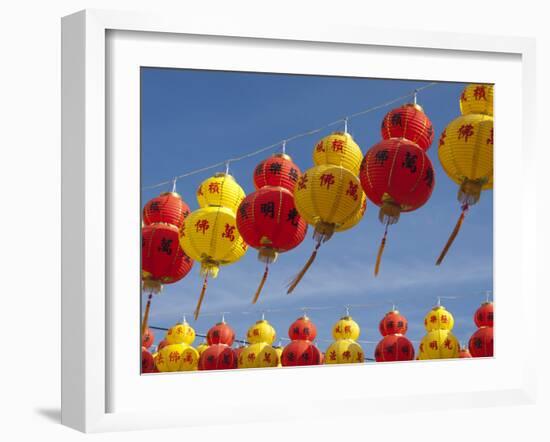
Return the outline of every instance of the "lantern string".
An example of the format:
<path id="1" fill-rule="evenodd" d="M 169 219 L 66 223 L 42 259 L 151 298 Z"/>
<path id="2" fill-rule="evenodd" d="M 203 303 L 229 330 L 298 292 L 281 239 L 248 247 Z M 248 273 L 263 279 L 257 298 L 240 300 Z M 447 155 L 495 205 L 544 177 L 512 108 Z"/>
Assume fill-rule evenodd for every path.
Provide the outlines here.
<path id="1" fill-rule="evenodd" d="M 431 82 L 408 93 L 385 102 L 358 112 L 347 115 L 325 125 L 317 128 L 305 131 L 283 139 L 269 145 L 233 158 L 229 158 L 219 162 L 181 174 L 176 177 L 178 180 L 184 178 L 226 165 L 230 162 L 236 162 L 253 157 L 262 153 L 273 149 L 284 143 L 316 134 L 328 128 L 343 122 L 347 132 L 347 125 L 349 120 L 365 115 L 404 100 L 416 94 L 420 91 L 425 90 L 439 84 L 438 82 Z M 142 187 L 142 191 L 158 188 L 169 184 L 173 181 L 170 180 L 147 186 Z"/>
<path id="2" fill-rule="evenodd" d="M 173 180 L 172 191 L 172 193 L 175 193 L 176 191 L 176 183 L 178 178 L 176 176 Z"/>

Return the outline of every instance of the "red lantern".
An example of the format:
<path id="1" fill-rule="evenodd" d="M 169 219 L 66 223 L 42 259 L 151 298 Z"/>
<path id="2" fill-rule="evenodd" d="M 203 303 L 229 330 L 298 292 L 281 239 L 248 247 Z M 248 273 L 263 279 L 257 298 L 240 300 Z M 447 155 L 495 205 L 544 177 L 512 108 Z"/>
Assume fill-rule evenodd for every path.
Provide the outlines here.
<path id="1" fill-rule="evenodd" d="M 473 358 L 474 357 L 493 357 L 493 327 L 481 327 L 472 335 L 469 341 L 469 350 Z"/>
<path id="2" fill-rule="evenodd" d="M 413 104 L 406 104 L 389 112 L 383 119 L 381 130 L 382 138 L 386 140 L 392 138 L 405 138 L 417 144 L 424 152 L 428 150 L 433 141 L 434 135 L 433 127 L 431 122 L 419 105 Z"/>
<path id="3" fill-rule="evenodd" d="M 150 348 L 154 341 L 154 335 L 153 331 L 149 328 L 146 328 L 145 332 L 142 337 L 142 346 L 146 348 L 146 349 Z"/>
<path id="4" fill-rule="evenodd" d="M 159 351 L 166 346 L 169 345 L 167 340 L 165 339 L 161 340 L 157 347 L 157 352 Z"/>
<path id="5" fill-rule="evenodd" d="M 407 337 L 400 335 L 386 335 L 378 344 L 375 350 L 375 358 L 377 362 L 402 361 L 414 360 L 414 347 Z"/>
<path id="6" fill-rule="evenodd" d="M 289 337 L 292 341 L 297 340 L 303 340 L 312 341 L 316 338 L 317 332 L 315 324 L 305 315 L 296 320 L 290 325 L 288 333 Z"/>
<path id="7" fill-rule="evenodd" d="M 207 341 L 209 346 L 217 344 L 224 344 L 230 346 L 233 344 L 235 337 L 235 332 L 231 326 L 226 323 L 222 321 L 209 329 L 207 333 Z"/>
<path id="8" fill-rule="evenodd" d="M 176 226 L 178 229 L 181 228 L 185 219 L 189 215 L 190 210 L 187 204 L 181 199 L 180 195 L 174 192 L 166 192 L 148 201 L 144 207 L 143 212 L 143 221 L 146 226 L 155 223 L 166 223 Z"/>
<path id="9" fill-rule="evenodd" d="M 493 320 L 494 316 L 493 303 L 491 302 L 485 302 L 479 307 L 475 313 L 474 317 L 474 321 L 477 327 L 493 327 Z"/>
<path id="10" fill-rule="evenodd" d="M 406 334 L 408 327 L 408 323 L 405 317 L 400 314 L 397 310 L 392 310 L 386 314 L 379 324 L 379 330 L 382 336 L 385 336 L 393 334 Z"/>
<path id="11" fill-rule="evenodd" d="M 286 345 L 281 356 L 281 362 L 283 366 L 296 366 L 319 365 L 321 362 L 321 352 L 311 341 L 303 340 L 295 340 Z"/>
<path id="12" fill-rule="evenodd" d="M 153 357 L 151 353 L 144 347 L 142 347 L 142 351 L 141 360 L 142 361 L 141 370 L 142 373 L 151 373 L 155 372 L 155 365 Z"/>
<path id="13" fill-rule="evenodd" d="M 203 351 L 200 357 L 198 367 L 199 370 L 216 370 L 233 369 L 237 367 L 237 358 L 234 350 L 226 344 L 213 344 Z"/>
<path id="14" fill-rule="evenodd" d="M 179 244 L 178 231 L 177 227 L 167 224 L 154 224 L 142 227 L 142 276 L 144 283 L 144 287 L 154 292 L 159 292 L 162 284 L 170 284 L 178 281 L 188 274 L 193 265 L 193 261 L 184 253 Z"/>
<path id="15" fill-rule="evenodd" d="M 416 144 L 404 138 L 391 138 L 382 141 L 371 148 L 366 154 L 361 164 L 360 171 L 360 179 L 363 189 L 370 200 L 380 207 L 379 220 L 386 225 L 384 235 L 378 253 L 375 268 L 375 277 L 378 273 L 381 259 L 385 246 L 389 225 L 397 223 L 401 212 L 409 212 L 417 209 L 426 203 L 430 197 L 435 183 L 434 170 L 431 162 L 425 151 Z"/>
<path id="16" fill-rule="evenodd" d="M 301 172 L 297 165 L 292 161 L 291 157 L 285 154 L 278 153 L 263 161 L 256 166 L 254 174 L 254 185 L 257 190 L 265 186 L 279 186 L 293 192 L 295 184 L 301 175 Z"/>
<path id="17" fill-rule="evenodd" d="M 467 348 L 461 348 L 459 351 L 458 358 L 472 358 L 472 356 Z"/>

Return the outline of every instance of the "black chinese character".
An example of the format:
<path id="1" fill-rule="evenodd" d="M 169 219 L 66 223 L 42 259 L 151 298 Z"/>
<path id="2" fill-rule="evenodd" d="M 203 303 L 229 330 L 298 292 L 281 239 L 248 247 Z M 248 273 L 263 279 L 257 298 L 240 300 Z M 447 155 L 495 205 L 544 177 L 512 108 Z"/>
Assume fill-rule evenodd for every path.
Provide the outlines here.
<path id="1" fill-rule="evenodd" d="M 388 150 L 381 150 L 375 153 L 375 164 L 383 165 L 385 161 L 389 158 L 389 154 Z"/>
<path id="2" fill-rule="evenodd" d="M 256 167 L 255 172 L 256 175 L 261 175 L 263 172 L 264 163 L 263 162 L 261 163 Z"/>
<path id="3" fill-rule="evenodd" d="M 293 226 L 296 227 L 298 226 L 298 212 L 296 208 L 291 208 L 288 214 L 287 221 L 290 221 Z"/>
<path id="4" fill-rule="evenodd" d="M 426 181 L 427 186 L 431 188 L 433 184 L 434 177 L 434 173 L 432 168 L 430 166 L 426 171 L 425 175 L 423 179 L 425 181 Z"/>
<path id="5" fill-rule="evenodd" d="M 239 211 L 242 218 L 247 219 L 248 217 L 248 209 L 250 205 L 250 203 L 249 202 L 245 202 L 239 207 Z"/>
<path id="6" fill-rule="evenodd" d="M 391 118 L 391 122 L 392 126 L 401 126 L 402 128 L 402 114 L 400 113 L 395 113 L 397 114 L 393 114 Z"/>
<path id="7" fill-rule="evenodd" d="M 157 201 L 155 201 L 151 203 L 150 208 L 149 208 L 151 212 L 159 212 L 160 210 L 160 203 Z"/>
<path id="8" fill-rule="evenodd" d="M 172 239 L 161 238 L 161 244 L 158 250 L 169 255 L 171 255 L 172 251 L 171 244 L 173 241 Z"/>
<path id="9" fill-rule="evenodd" d="M 407 168 L 411 170 L 411 173 L 415 173 L 417 169 L 416 167 L 417 155 L 414 155 L 409 152 L 406 152 L 405 158 L 402 164 L 402 167 Z"/>
<path id="10" fill-rule="evenodd" d="M 282 169 L 282 163 L 274 162 L 275 163 L 271 163 L 269 167 L 269 172 L 276 175 L 280 174 L 280 173 Z"/>
<path id="11" fill-rule="evenodd" d="M 275 206 L 273 201 L 271 201 L 260 205 L 260 209 L 261 213 L 265 216 L 269 216 L 274 219 L 274 212 Z"/>
<path id="12" fill-rule="evenodd" d="M 298 172 L 295 168 L 291 168 L 289 172 L 289 177 L 292 181 L 296 182 L 298 179 Z"/>

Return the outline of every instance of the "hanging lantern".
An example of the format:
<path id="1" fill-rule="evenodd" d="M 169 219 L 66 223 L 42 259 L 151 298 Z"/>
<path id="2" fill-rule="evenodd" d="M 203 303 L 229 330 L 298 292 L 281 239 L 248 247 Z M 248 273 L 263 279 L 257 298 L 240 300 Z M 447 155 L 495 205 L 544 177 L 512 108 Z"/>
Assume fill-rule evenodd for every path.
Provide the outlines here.
<path id="1" fill-rule="evenodd" d="M 433 142 L 434 133 L 432 123 L 419 105 L 410 103 L 399 107 L 387 113 L 383 120 L 381 130 L 382 138 L 386 140 L 392 138 L 404 138 L 409 140 L 416 144 L 422 149 L 427 151 Z"/>
<path id="2" fill-rule="evenodd" d="M 155 368 L 155 363 L 152 354 L 144 347 L 142 347 L 141 361 L 141 373 L 153 373 Z"/>
<path id="3" fill-rule="evenodd" d="M 259 343 L 266 343 L 270 345 L 275 341 L 276 337 L 276 332 L 273 326 L 272 326 L 267 320 L 263 319 L 258 321 L 252 326 L 248 329 L 247 334 L 247 341 L 252 344 Z"/>
<path id="4" fill-rule="evenodd" d="M 489 327 L 493 327 L 494 312 L 493 307 L 493 302 L 485 302 L 479 307 L 475 313 L 474 317 L 474 321 L 477 327 L 482 327 L 486 326 Z"/>
<path id="5" fill-rule="evenodd" d="M 461 228 L 464 219 L 469 207 L 478 203 L 482 190 L 493 189 L 493 149 L 494 145 L 493 128 L 493 90 L 492 86 L 475 84 L 467 86 L 462 94 L 460 102 L 461 110 L 463 115 L 455 119 L 445 128 L 440 137 L 438 153 L 440 161 L 445 172 L 459 187 L 458 200 L 461 204 L 462 211 L 457 223 L 439 257 L 436 264 L 440 265 Z"/>
<path id="6" fill-rule="evenodd" d="M 269 264 L 275 262 L 279 253 L 287 252 L 300 244 L 303 240 L 307 231 L 307 224 L 297 211 L 292 192 L 283 187 L 267 186 L 261 188 L 247 196 L 241 203 L 237 212 L 237 228 L 244 241 L 250 246 L 258 250 L 258 259 L 265 264 L 265 271 L 252 302 L 256 302 L 268 276 Z M 283 163 L 270 163 L 274 165 Z"/>
<path id="7" fill-rule="evenodd" d="M 420 352 L 421 356 L 420 359 L 441 359 L 456 358 L 460 347 L 457 339 L 449 330 L 441 329 L 434 329 L 425 335 L 420 344 Z"/>
<path id="8" fill-rule="evenodd" d="M 463 347 L 461 347 L 458 354 L 458 358 L 472 358 L 472 356 L 468 349 Z"/>
<path id="9" fill-rule="evenodd" d="M 237 230 L 235 211 L 244 197 L 244 192 L 231 176 L 227 174 L 218 174 L 203 182 L 198 190 L 197 199 L 201 208 L 191 213 L 186 219 L 180 231 L 180 244 L 189 256 L 201 263 L 201 275 L 204 279 L 202 288 L 194 314 L 196 321 L 198 317 L 207 286 L 208 277 L 217 277 L 220 266 L 234 263 L 243 257 L 248 247 Z"/>
<path id="10" fill-rule="evenodd" d="M 280 346 L 275 346 L 273 347 L 277 355 L 278 361 L 277 367 L 281 367 L 282 365 L 282 355 L 284 348 L 285 347 L 278 345 Z"/>
<path id="11" fill-rule="evenodd" d="M 198 370 L 220 370 L 233 369 L 237 367 L 237 360 L 235 352 L 232 348 L 224 344 L 212 344 L 200 355 Z"/>
<path id="12" fill-rule="evenodd" d="M 184 319 L 184 323 L 178 323 L 169 329 L 166 334 L 166 339 L 169 344 L 180 344 L 182 343 L 190 345 L 192 344 L 195 338 L 195 331 Z"/>
<path id="13" fill-rule="evenodd" d="M 325 353 L 326 357 L 324 360 L 324 364 L 336 364 L 359 363 L 364 363 L 364 353 L 360 345 L 354 339 L 337 339 L 328 347 Z"/>
<path id="14" fill-rule="evenodd" d="M 263 342 L 258 342 L 245 347 L 238 357 L 238 368 L 258 368 L 275 367 L 279 364 L 279 359 L 276 351 L 270 344 Z"/>
<path id="15" fill-rule="evenodd" d="M 198 203 L 201 208 L 205 208 L 211 206 L 220 206 L 228 209 L 235 213 L 239 205 L 246 195 L 243 190 L 231 175 L 224 173 L 218 173 L 207 179 L 200 184 L 196 194 Z"/>
<path id="16" fill-rule="evenodd" d="M 356 340 L 359 338 L 360 332 L 360 328 L 358 324 L 353 320 L 351 316 L 347 315 L 340 318 L 332 328 L 332 335 L 335 340 L 347 339 Z"/>
<path id="17" fill-rule="evenodd" d="M 386 314 L 379 324 L 379 330 L 382 336 L 385 336 L 395 334 L 405 334 L 408 329 L 408 323 L 405 317 L 396 310 L 392 310 Z"/>
<path id="18" fill-rule="evenodd" d="M 192 347 L 186 344 L 170 344 L 163 347 L 158 353 L 156 360 L 156 366 L 160 372 L 192 371 L 197 370 L 199 357 L 198 352 Z"/>
<path id="19" fill-rule="evenodd" d="M 203 353 L 206 348 L 208 348 L 208 343 L 206 341 L 202 341 L 196 348 L 196 349 L 199 354 L 199 356 Z"/>
<path id="20" fill-rule="evenodd" d="M 144 225 L 150 225 L 156 223 L 165 223 L 173 225 L 179 229 L 183 225 L 184 219 L 189 215 L 190 210 L 187 204 L 183 201 L 178 193 L 174 192 L 165 192 L 147 202 L 143 210 L 143 221 Z"/>
<path id="21" fill-rule="evenodd" d="M 282 153 L 277 153 L 259 163 L 255 168 L 253 181 L 256 190 L 266 186 L 273 186 L 285 188 L 292 193 L 296 183 L 301 174 L 301 172 L 297 165 L 293 162 L 290 156 Z"/>
<path id="22" fill-rule="evenodd" d="M 493 327 L 480 327 L 470 338 L 468 347 L 472 357 L 493 357 L 493 347 L 494 343 L 493 336 Z"/>
<path id="23" fill-rule="evenodd" d="M 295 366 L 320 365 L 320 351 L 311 341 L 305 340 L 294 340 L 284 347 L 281 358 L 282 366 Z"/>
<path id="24" fill-rule="evenodd" d="M 241 355 L 245 348 L 247 348 L 245 344 L 241 344 L 241 345 L 234 349 L 236 358 L 238 363 L 240 355 Z"/>
<path id="25" fill-rule="evenodd" d="M 413 142 L 403 138 L 391 138 L 382 141 L 370 148 L 361 163 L 360 176 L 361 185 L 367 196 L 373 203 L 380 207 L 379 220 L 386 226 L 383 238 L 378 253 L 374 274 L 378 274 L 382 255 L 384 250 L 389 226 L 398 222 L 401 213 L 416 210 L 425 204 L 431 196 L 435 183 L 434 169 L 429 158 L 423 149 Z"/>
<path id="26" fill-rule="evenodd" d="M 424 322 L 425 328 L 428 332 L 439 329 L 442 330 L 451 330 L 454 325 L 454 319 L 453 315 L 442 306 L 438 305 L 432 308 L 425 317 Z"/>
<path id="27" fill-rule="evenodd" d="M 340 166 L 350 171 L 354 176 L 358 176 L 359 168 L 363 156 L 360 148 L 349 133 L 345 132 L 335 132 L 320 140 L 316 145 L 313 154 L 313 161 L 316 166 L 323 165 L 331 165 Z"/>
<path id="28" fill-rule="evenodd" d="M 207 341 L 209 346 L 217 344 L 223 344 L 229 346 L 233 344 L 235 337 L 235 332 L 233 328 L 224 321 L 218 323 L 209 329 L 207 333 Z"/>
<path id="29" fill-rule="evenodd" d="M 297 340 L 305 340 L 312 341 L 316 338 L 317 330 L 315 324 L 311 321 L 307 315 L 303 315 L 303 316 L 299 318 L 290 325 L 288 333 L 289 337 L 292 341 Z"/>
<path id="30" fill-rule="evenodd" d="M 145 331 L 142 336 L 142 346 L 148 349 L 150 348 L 154 341 L 154 335 L 153 331 L 149 328 L 146 328 Z"/>
<path id="31" fill-rule="evenodd" d="M 472 114 L 483 114 L 493 116 L 493 85 L 483 84 L 471 84 L 466 86 L 461 95 L 459 103 L 460 105 L 460 110 L 463 115 Z"/>
<path id="32" fill-rule="evenodd" d="M 377 362 L 385 362 L 406 361 L 413 360 L 415 356 L 414 347 L 408 338 L 399 334 L 389 334 L 384 336 L 382 340 L 378 344 L 375 350 L 375 358 Z"/>

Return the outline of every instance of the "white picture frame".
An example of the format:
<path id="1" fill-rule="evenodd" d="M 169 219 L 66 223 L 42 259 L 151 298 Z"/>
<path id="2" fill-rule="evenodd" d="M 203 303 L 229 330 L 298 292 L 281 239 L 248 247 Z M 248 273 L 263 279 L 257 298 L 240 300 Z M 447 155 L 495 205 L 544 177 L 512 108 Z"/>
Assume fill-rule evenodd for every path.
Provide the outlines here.
<path id="1" fill-rule="evenodd" d="M 536 354 L 529 336 L 535 329 L 523 332 L 522 358 L 515 358 L 500 342 L 518 342 L 511 328 L 512 311 L 520 322 L 527 305 L 536 303 L 535 233 L 526 221 L 535 217 L 536 191 L 506 179 L 510 167 L 519 162 L 524 179 L 534 170 L 535 45 L 533 39 L 442 33 L 379 30 L 366 27 L 325 26 L 285 23 L 261 24 L 249 21 L 213 22 L 201 16 L 185 22 L 176 17 L 140 13 L 87 10 L 62 18 L 62 424 L 86 432 L 169 427 L 297 418 L 297 411 L 284 406 L 281 395 L 285 388 L 300 388 L 309 407 L 299 410 L 300 416 L 325 416 L 345 409 L 334 404 L 341 400 L 353 404 L 353 414 L 362 415 L 386 410 L 435 409 L 440 401 L 451 398 L 454 408 L 505 403 L 530 403 L 534 402 Z M 495 87 L 496 138 L 504 149 L 514 143 L 521 153 L 520 158 L 507 158 L 496 150 L 495 216 L 504 208 L 505 194 L 519 201 L 522 209 L 508 215 L 506 221 L 495 218 L 495 294 L 499 300 L 499 325 L 495 359 L 430 362 L 298 369 L 241 371 L 211 373 L 148 376 L 130 375 L 128 370 L 139 363 L 137 353 L 113 342 L 137 342 L 138 327 L 125 327 L 137 317 L 130 313 L 121 314 L 121 304 L 111 298 L 114 287 L 123 291 L 120 275 L 138 275 L 138 266 L 118 267 L 114 278 L 113 268 L 124 254 L 133 262 L 139 258 L 137 228 L 120 229 L 121 217 L 138 218 L 139 197 L 120 202 L 121 180 L 130 186 L 139 174 L 139 155 L 127 161 L 128 172 L 121 172 L 119 155 L 135 155 L 135 134 L 124 140 L 129 151 L 121 152 L 109 147 L 122 145 L 125 129 L 135 127 L 136 99 L 123 94 L 113 105 L 113 87 L 118 75 L 129 74 L 127 88 L 134 87 L 136 59 L 120 50 L 143 45 L 142 57 L 152 54 L 150 60 L 165 64 L 175 45 L 193 41 L 197 65 L 218 69 L 227 68 L 247 70 L 237 57 L 230 63 L 219 47 L 247 51 L 246 44 L 257 47 L 266 44 L 276 52 L 296 50 L 295 72 L 305 73 L 316 61 L 303 55 L 309 52 L 368 51 L 379 56 L 392 52 L 383 68 L 376 72 L 386 78 L 418 78 L 422 68 L 428 80 L 444 80 L 445 64 L 454 57 L 468 57 L 485 68 L 464 77 L 457 68 L 456 80 L 490 82 L 500 74 L 503 95 L 516 105 L 513 114 L 517 126 L 506 124 L 512 113 L 499 106 L 499 81 Z M 231 401 L 221 398 L 217 409 L 208 409 L 208 402 L 194 396 L 194 408 L 178 409 L 169 398 L 169 389 L 180 391 L 185 388 L 190 392 L 224 389 Z M 275 376 L 283 387 L 262 410 L 251 409 L 246 401 Z M 429 379 L 437 368 L 454 381 L 454 386 L 426 387 L 406 384 L 401 375 L 405 368 L 410 379 Z M 326 386 L 315 391 L 315 383 L 324 378 L 329 386 L 343 371 L 348 379 L 365 379 L 350 391 L 336 393 Z M 484 60 L 493 57 L 511 62 L 509 72 L 490 74 Z M 339 65 L 323 72 L 336 75 L 354 67 Z M 396 379 L 391 390 L 375 389 L 389 377 Z M 125 121 L 119 120 L 120 106 L 132 106 Z M 130 311 L 140 313 L 138 296 L 128 304 Z M 408 74 L 396 61 L 401 57 L 410 63 Z M 489 375 L 484 384 L 475 379 L 478 372 Z M 136 246 L 126 250 L 114 245 L 119 242 Z M 509 229 L 515 232 L 505 243 L 501 240 Z M 233 407 L 229 417 L 221 413 L 226 405 Z M 416 61 L 428 57 L 429 69 Z M 109 42 L 109 36 L 122 36 L 118 43 Z M 206 57 L 209 51 L 218 51 L 219 57 Z M 181 66 L 181 59 L 174 59 L 172 66 Z M 106 130 L 116 120 L 116 130 Z M 154 50 L 144 48 L 153 41 Z"/>

